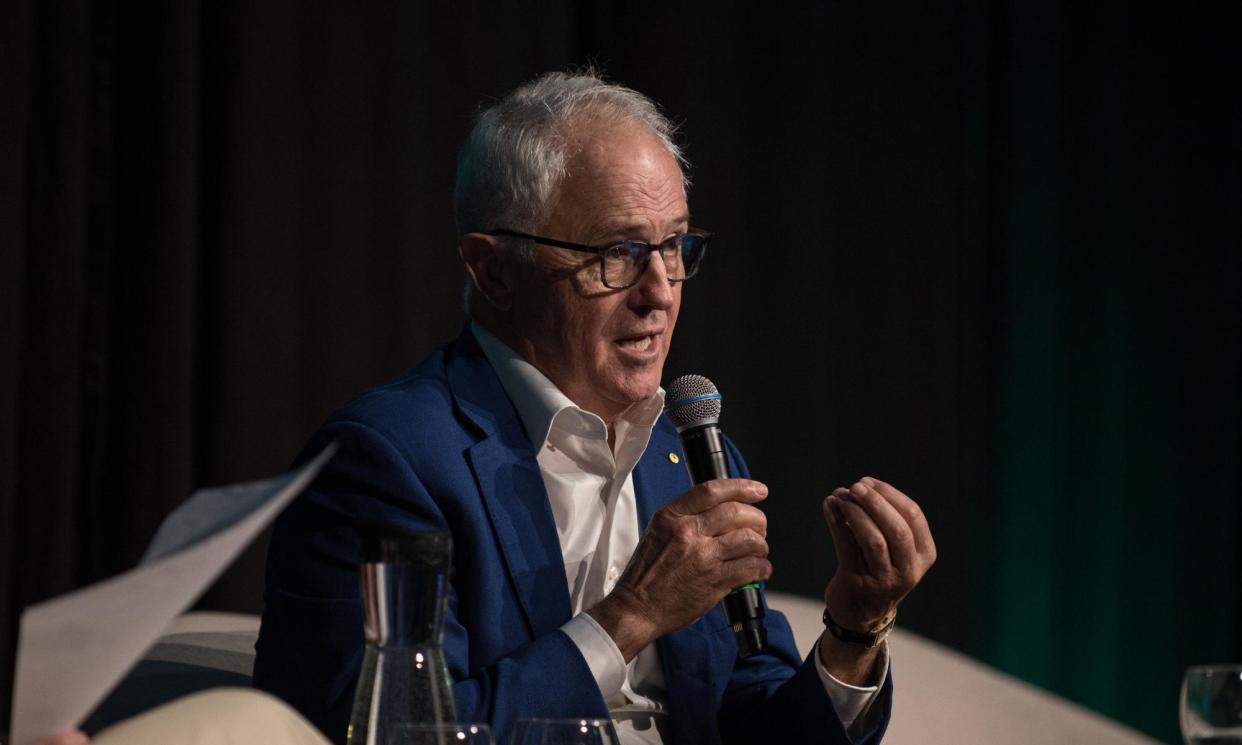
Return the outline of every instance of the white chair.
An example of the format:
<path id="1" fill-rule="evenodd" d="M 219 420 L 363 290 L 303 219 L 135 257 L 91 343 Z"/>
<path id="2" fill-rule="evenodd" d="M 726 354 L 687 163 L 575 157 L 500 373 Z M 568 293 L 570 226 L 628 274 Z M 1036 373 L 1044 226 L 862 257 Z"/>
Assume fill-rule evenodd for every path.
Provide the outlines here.
<path id="1" fill-rule="evenodd" d="M 259 622 L 258 616 L 215 612 L 192 612 L 175 619 L 161 637 L 85 721 L 81 729 L 92 734 L 106 727 L 187 695 L 211 688 L 230 687 L 250 688 Z"/>
<path id="2" fill-rule="evenodd" d="M 1074 703 L 1019 680 L 942 645 L 898 628 L 888 637 L 895 686 L 893 716 L 884 742 L 888 745 L 1159 745 L 1156 741 Z M 801 652 L 807 655 L 822 631 L 822 601 L 770 591 L 765 595 L 769 606 L 786 614 Z"/>
<path id="3" fill-rule="evenodd" d="M 907 631 L 896 629 L 889 639 L 895 685 L 894 710 L 885 745 L 1159 745 L 1156 741 L 1076 704 L 1018 680 L 948 648 Z M 222 613 L 192 612 L 177 619 L 93 717 L 85 729 L 92 731 L 193 691 L 223 685 L 249 685 L 259 621 L 256 616 Z M 822 631 L 820 601 L 771 591 L 766 595 L 769 606 L 787 615 L 802 654 L 807 654 Z"/>

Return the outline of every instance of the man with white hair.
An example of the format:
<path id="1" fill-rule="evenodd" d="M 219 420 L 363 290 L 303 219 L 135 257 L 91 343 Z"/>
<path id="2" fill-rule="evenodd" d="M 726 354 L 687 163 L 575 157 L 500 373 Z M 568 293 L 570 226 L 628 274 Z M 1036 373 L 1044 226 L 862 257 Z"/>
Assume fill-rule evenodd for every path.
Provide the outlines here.
<path id="1" fill-rule="evenodd" d="M 368 392 L 334 414 L 305 450 L 310 455 L 332 440 L 342 448 L 320 478 L 278 521 L 269 551 L 266 601 L 254 682 L 288 701 L 336 741 L 343 741 L 362 654 L 356 520 L 377 520 L 413 530 L 448 530 L 456 548 L 445 648 L 459 720 L 490 722 L 502 743 L 520 718 L 613 717 L 625 743 L 878 742 L 892 702 L 886 647 L 882 642 L 900 601 L 936 559 L 933 540 L 919 506 L 894 487 L 869 477 L 831 492 L 822 509 L 840 561 L 825 591 L 827 629 L 807 660 L 800 659 L 783 616 L 768 613 L 770 652 L 741 659 L 719 601 L 734 587 L 770 576 L 765 515 L 755 506 L 768 495 L 729 442 L 730 479 L 691 485 L 675 430 L 663 414 L 661 378 L 686 282 L 697 272 L 711 237 L 691 225 L 682 157 L 668 121 L 647 98 L 588 73 L 546 75 L 518 89 L 483 113 L 460 154 L 455 199 L 460 251 L 468 276 L 468 325 L 459 337 L 401 378 Z"/>

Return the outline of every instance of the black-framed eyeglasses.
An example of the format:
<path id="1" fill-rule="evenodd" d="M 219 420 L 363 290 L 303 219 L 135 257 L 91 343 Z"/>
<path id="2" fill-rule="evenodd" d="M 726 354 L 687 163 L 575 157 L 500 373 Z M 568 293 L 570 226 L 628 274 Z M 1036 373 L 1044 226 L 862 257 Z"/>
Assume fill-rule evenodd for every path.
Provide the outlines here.
<path id="1" fill-rule="evenodd" d="M 640 240 L 629 240 L 597 246 L 586 245 L 542 237 L 507 229 L 493 229 L 487 235 L 526 239 L 538 244 L 598 255 L 601 263 L 601 277 L 605 286 L 611 289 L 625 289 L 635 285 L 646 270 L 652 253 L 658 251 L 663 260 L 668 279 L 672 282 L 685 281 L 696 274 L 712 234 L 697 230 L 674 236 L 654 246 Z"/>

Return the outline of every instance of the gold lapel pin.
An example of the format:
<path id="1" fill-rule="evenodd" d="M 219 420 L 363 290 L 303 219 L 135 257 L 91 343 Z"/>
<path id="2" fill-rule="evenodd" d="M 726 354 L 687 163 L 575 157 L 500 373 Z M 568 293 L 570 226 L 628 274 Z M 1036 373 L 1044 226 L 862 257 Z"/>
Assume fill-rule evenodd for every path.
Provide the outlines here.
<path id="1" fill-rule="evenodd" d="M 674 464 L 679 464 L 680 460 L 679 456 L 674 452 L 670 452 L 668 455 L 669 460 Z"/>

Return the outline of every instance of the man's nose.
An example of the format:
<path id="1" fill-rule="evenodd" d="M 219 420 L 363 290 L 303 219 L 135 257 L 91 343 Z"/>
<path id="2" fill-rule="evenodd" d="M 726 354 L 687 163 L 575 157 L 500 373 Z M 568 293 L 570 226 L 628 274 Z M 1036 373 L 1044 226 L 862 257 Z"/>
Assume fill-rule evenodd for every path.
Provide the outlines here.
<path id="1" fill-rule="evenodd" d="M 631 287 L 630 305 L 634 305 L 651 307 L 662 310 L 668 309 L 673 304 L 673 285 L 669 280 L 665 263 L 659 254 L 651 254 L 647 264 L 635 285 Z"/>

